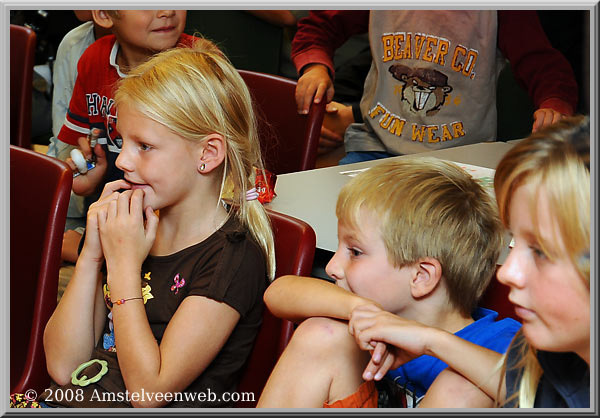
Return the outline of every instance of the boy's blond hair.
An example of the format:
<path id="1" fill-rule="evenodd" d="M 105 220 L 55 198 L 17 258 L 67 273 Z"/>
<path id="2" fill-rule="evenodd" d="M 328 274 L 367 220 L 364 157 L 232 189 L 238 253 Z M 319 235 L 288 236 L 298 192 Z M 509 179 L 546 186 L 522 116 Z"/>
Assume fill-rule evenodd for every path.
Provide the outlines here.
<path id="1" fill-rule="evenodd" d="M 556 245 L 557 237 L 549 241 L 541 235 L 537 218 L 538 204 L 541 189 L 543 190 L 564 245 L 566 255 L 578 272 L 580 276 L 589 286 L 590 266 L 589 256 L 590 244 L 590 145 L 589 118 L 582 116 L 576 116 L 561 121 L 533 134 L 510 150 L 499 163 L 495 177 L 494 184 L 501 220 L 508 228 L 510 224 L 510 207 L 513 194 L 519 186 L 527 184 L 537 191 L 530 196 L 529 207 L 535 237 L 542 250 L 551 260 L 560 255 L 560 250 Z M 514 368 L 524 368 L 519 389 L 514 395 L 519 397 L 519 407 L 534 407 L 536 391 L 542 372 L 535 349 L 523 337 L 518 347 L 520 360 Z M 506 402 L 513 401 L 510 397 Z"/>
<path id="2" fill-rule="evenodd" d="M 503 228 L 498 218 L 495 204 L 490 194 L 468 174 L 454 164 L 432 158 L 414 157 L 381 163 L 358 175 L 343 187 L 338 199 L 336 214 L 340 222 L 360 228 L 360 212 L 365 209 L 379 221 L 379 232 L 384 242 L 389 260 L 397 269 L 416 262 L 421 258 L 430 257 L 439 260 L 448 291 L 449 302 L 464 315 L 470 315 L 494 274 L 503 241 Z"/>
<path id="3" fill-rule="evenodd" d="M 223 167 L 223 184 L 229 184 L 233 192 L 232 211 L 249 230 L 263 250 L 267 263 L 269 277 L 273 279 L 275 272 L 274 242 L 270 223 L 265 210 L 258 200 L 246 201 L 246 192 L 255 186 L 255 168 L 263 168 L 256 121 L 248 88 L 237 71 L 219 49 L 208 40 L 198 39 L 192 48 L 176 48 L 161 52 L 131 71 L 126 78 L 120 80 L 115 97 L 115 105 L 122 103 L 132 106 L 145 116 L 165 126 L 178 135 L 191 141 L 202 141 L 208 135 L 214 133 L 222 135 L 226 142 L 226 155 Z"/>

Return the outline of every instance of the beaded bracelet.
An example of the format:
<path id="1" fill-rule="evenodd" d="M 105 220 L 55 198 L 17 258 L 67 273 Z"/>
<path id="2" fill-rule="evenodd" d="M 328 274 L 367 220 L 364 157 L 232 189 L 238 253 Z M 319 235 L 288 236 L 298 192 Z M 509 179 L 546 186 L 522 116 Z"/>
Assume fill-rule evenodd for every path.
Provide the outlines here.
<path id="1" fill-rule="evenodd" d="M 111 300 L 112 303 L 114 304 L 121 305 L 125 303 L 126 301 L 139 299 L 143 299 L 143 297 L 131 297 L 133 298 L 121 299 L 114 301 Z"/>

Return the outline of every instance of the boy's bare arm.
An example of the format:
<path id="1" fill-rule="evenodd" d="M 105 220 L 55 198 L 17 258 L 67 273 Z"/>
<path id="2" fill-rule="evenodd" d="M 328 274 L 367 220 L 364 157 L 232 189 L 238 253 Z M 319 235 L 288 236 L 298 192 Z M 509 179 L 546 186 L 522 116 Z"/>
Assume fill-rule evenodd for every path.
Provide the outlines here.
<path id="1" fill-rule="evenodd" d="M 320 316 L 348 320 L 353 309 L 357 306 L 364 304 L 373 304 L 373 301 L 359 296 L 336 285 L 321 279 L 307 277 L 293 276 L 278 277 L 267 289 L 264 296 L 264 300 L 267 306 L 274 315 L 296 322 L 300 322 L 309 317 Z"/>
<path id="2" fill-rule="evenodd" d="M 500 399 L 504 399 L 506 395 L 505 385 L 502 385 L 500 393 L 498 395 L 498 388 L 500 383 L 503 358 L 503 355 L 497 352 L 463 339 L 453 334 L 443 331 L 442 338 L 440 338 L 431 345 L 429 354 L 441 359 L 445 362 L 454 370 L 462 375 L 469 380 L 491 398 L 494 399 L 499 395 Z"/>
<path id="3" fill-rule="evenodd" d="M 494 400 L 463 376 L 451 369 L 447 368 L 441 372 L 428 389 L 426 394 L 417 407 L 421 408 L 489 408 L 494 406 Z"/>

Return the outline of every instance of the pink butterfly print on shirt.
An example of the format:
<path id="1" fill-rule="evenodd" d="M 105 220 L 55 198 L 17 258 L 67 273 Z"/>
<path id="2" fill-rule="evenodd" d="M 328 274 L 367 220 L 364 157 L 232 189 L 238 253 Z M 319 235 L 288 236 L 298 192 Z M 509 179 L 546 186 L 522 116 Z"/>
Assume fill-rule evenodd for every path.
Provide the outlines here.
<path id="1" fill-rule="evenodd" d="M 185 284 L 186 282 L 184 278 L 182 276 L 180 279 L 179 272 L 174 278 L 174 283 L 171 287 L 170 290 L 177 294 L 180 288 L 182 288 Z"/>

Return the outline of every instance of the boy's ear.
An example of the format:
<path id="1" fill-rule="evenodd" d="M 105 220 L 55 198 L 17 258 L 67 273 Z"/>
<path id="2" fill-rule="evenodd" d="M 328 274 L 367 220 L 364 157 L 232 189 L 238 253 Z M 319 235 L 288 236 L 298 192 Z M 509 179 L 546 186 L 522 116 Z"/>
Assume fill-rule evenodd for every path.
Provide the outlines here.
<path id="1" fill-rule="evenodd" d="M 203 174 L 209 173 L 210 172 L 222 164 L 226 155 L 226 144 L 225 139 L 221 134 L 213 133 L 205 137 L 199 150 L 198 167 L 198 171 Z"/>
<path id="2" fill-rule="evenodd" d="M 426 257 L 418 260 L 415 264 L 415 272 L 410 283 L 411 293 L 414 298 L 420 298 L 431 294 L 441 280 L 442 274 L 442 267 L 440 263 L 436 258 Z"/>
<path id="3" fill-rule="evenodd" d="M 93 21 L 98 25 L 106 29 L 111 29 L 114 23 L 112 17 L 104 10 L 92 10 L 91 12 Z"/>

